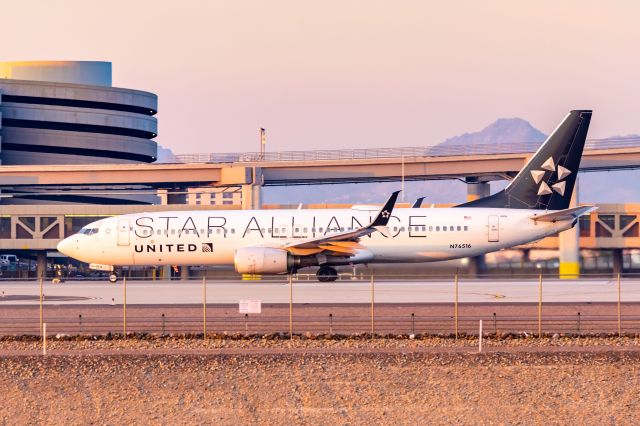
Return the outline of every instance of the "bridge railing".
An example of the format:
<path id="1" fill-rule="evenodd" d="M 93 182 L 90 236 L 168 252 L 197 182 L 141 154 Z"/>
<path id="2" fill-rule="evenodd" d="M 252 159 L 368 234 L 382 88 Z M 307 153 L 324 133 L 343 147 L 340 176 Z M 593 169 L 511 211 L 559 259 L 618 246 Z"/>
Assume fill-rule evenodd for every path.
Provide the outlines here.
<path id="1" fill-rule="evenodd" d="M 468 155 L 486 155 L 528 153 L 535 152 L 542 142 L 538 141 L 523 142 L 463 145 L 442 145 L 415 147 L 374 148 L 327 150 L 305 150 L 268 152 L 264 153 L 256 152 L 214 153 L 180 154 L 164 161 L 170 163 L 235 163 L 258 162 L 315 161 L 398 158 L 463 156 Z M 615 149 L 634 147 L 640 147 L 640 137 L 618 137 L 620 138 L 596 139 L 588 139 L 584 150 Z"/>

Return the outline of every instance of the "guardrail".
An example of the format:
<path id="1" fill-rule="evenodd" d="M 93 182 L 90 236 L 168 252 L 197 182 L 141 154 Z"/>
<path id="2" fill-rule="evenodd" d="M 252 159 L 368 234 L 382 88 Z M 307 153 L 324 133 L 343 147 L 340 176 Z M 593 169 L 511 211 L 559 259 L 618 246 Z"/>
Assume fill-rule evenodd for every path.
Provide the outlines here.
<path id="1" fill-rule="evenodd" d="M 167 163 L 227 163 L 307 161 L 323 161 L 396 158 L 437 157 L 476 155 L 531 153 L 536 151 L 542 142 L 529 141 L 525 142 L 465 145 L 437 145 L 429 147 L 368 148 L 362 149 L 356 149 L 296 151 L 258 152 L 212 153 L 178 154 L 163 162 Z M 586 142 L 585 150 L 614 149 L 633 147 L 640 147 L 640 137 L 622 137 L 621 138 L 591 139 Z"/>

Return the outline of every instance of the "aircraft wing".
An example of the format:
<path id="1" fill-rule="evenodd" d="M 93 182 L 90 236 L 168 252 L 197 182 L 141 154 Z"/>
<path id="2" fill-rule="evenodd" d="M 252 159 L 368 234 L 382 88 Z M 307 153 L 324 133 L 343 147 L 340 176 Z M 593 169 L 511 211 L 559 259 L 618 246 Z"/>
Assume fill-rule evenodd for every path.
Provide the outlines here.
<path id="1" fill-rule="evenodd" d="M 598 206 L 582 206 L 573 208 L 566 209 L 540 215 L 529 216 L 533 221 L 549 222 L 554 222 L 561 221 L 574 220 L 583 215 L 591 212 L 597 210 Z"/>
<path id="2" fill-rule="evenodd" d="M 392 194 L 378 213 L 372 222 L 368 225 L 354 230 L 331 233 L 327 233 L 320 237 L 306 239 L 288 243 L 281 247 L 293 254 L 303 256 L 324 253 L 336 256 L 344 256 L 348 257 L 353 255 L 359 250 L 367 248 L 358 243 L 360 239 L 376 231 L 380 232 L 386 235 L 389 232 L 386 226 L 390 218 L 400 190 L 392 193 Z"/>

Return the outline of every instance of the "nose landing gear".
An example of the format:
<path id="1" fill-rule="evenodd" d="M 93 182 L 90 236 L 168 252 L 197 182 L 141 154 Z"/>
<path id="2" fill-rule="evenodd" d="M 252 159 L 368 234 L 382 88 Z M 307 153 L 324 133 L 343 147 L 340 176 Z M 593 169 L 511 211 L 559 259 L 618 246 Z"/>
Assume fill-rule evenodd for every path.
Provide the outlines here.
<path id="1" fill-rule="evenodd" d="M 63 267 L 64 266 L 58 265 L 54 265 L 54 276 L 52 279 L 52 283 L 55 284 L 64 283 L 66 278 L 66 272 Z"/>
<path id="2" fill-rule="evenodd" d="M 319 282 L 332 282 L 337 280 L 338 276 L 336 269 L 326 265 L 322 265 L 319 269 L 316 274 L 317 278 Z"/>

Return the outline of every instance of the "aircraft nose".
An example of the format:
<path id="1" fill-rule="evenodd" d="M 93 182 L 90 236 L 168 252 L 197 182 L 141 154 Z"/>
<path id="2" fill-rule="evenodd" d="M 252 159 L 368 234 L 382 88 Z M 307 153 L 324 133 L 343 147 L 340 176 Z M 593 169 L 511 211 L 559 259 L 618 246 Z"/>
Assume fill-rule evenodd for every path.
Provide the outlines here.
<path id="1" fill-rule="evenodd" d="M 60 241 L 57 245 L 57 250 L 61 253 L 68 256 L 72 256 L 73 254 L 73 245 L 72 237 L 68 237 Z"/>

